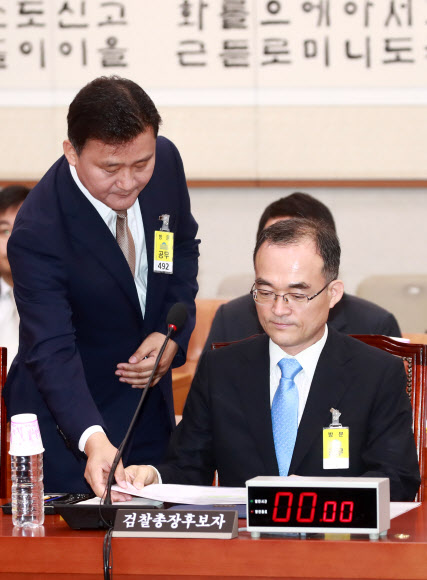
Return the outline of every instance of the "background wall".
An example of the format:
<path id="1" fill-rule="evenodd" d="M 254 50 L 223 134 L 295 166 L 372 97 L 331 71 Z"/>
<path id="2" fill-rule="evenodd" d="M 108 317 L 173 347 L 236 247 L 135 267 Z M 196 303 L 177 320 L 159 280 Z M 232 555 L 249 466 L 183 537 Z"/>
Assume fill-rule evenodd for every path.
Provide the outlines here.
<path id="1" fill-rule="evenodd" d="M 421 180 L 420 188 L 427 182 L 426 146 L 427 140 L 427 101 L 425 43 L 427 24 L 427 2 L 378 1 L 326 2 L 247 0 L 213 0 L 209 2 L 126 0 L 115 2 L 0 2 L 0 125 L 2 129 L 0 165 L 0 180 L 38 180 L 62 152 L 62 142 L 66 135 L 66 113 L 73 96 L 87 82 L 100 75 L 120 74 L 138 82 L 152 96 L 164 119 L 162 131 L 179 147 L 189 180 L 247 180 L 250 185 L 269 180 Z M 360 280 L 374 273 L 427 273 L 425 254 L 427 203 L 426 189 L 313 188 L 303 187 L 329 206 L 335 217 L 343 248 L 342 275 L 348 291 L 354 292 Z M 251 257 L 257 222 L 264 207 L 293 188 L 191 188 L 193 211 L 200 225 L 201 255 L 199 280 L 201 297 L 214 297 L 223 277 L 252 273 Z"/>
<path id="2" fill-rule="evenodd" d="M 369 189 L 303 189 L 327 205 L 333 213 L 342 247 L 342 259 L 341 276 L 348 292 L 353 293 L 361 280 L 373 274 L 427 274 L 426 250 L 427 246 L 427 195 L 424 189 L 397 190 Z M 252 254 L 258 222 L 264 207 L 273 201 L 294 191 L 290 189 L 271 188 L 225 189 L 203 189 L 191 188 L 192 209 L 200 227 L 198 236 L 202 239 L 199 280 L 201 297 L 216 297 L 220 282 L 226 277 L 239 274 L 252 275 Z"/>
<path id="3" fill-rule="evenodd" d="M 138 82 L 153 98 L 164 118 L 163 132 L 174 140 L 183 154 L 189 179 L 224 179 L 427 178 L 424 152 L 427 135 L 427 101 L 425 43 L 427 27 L 427 2 L 397 2 L 393 0 L 337 2 L 321 1 L 216 0 L 187 2 L 146 0 L 47 2 L 0 2 L 0 124 L 2 131 L 0 179 L 38 179 L 61 152 L 67 107 L 78 89 L 97 76 L 117 74 Z"/>
<path id="4" fill-rule="evenodd" d="M 158 106 L 164 120 L 161 132 L 177 144 L 185 163 L 188 179 L 331 179 L 344 178 L 427 179 L 427 165 L 425 161 L 425 144 L 427 140 L 427 106 L 343 106 L 319 106 L 265 107 L 176 107 Z M 66 121 L 67 107 L 0 107 L 0 125 L 2 129 L 0 172 L 0 179 L 39 179 L 62 152 L 62 143 L 66 135 Z"/>

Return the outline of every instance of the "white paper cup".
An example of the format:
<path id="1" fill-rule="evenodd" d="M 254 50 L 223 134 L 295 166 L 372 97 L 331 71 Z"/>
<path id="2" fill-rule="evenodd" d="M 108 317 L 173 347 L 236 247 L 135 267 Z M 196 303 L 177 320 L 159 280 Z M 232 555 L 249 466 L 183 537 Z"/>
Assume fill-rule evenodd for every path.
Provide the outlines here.
<path id="1" fill-rule="evenodd" d="M 9 454 L 16 456 L 25 456 L 36 455 L 44 451 L 39 427 L 37 417 L 35 414 L 27 413 L 12 416 L 11 419 L 10 446 Z"/>

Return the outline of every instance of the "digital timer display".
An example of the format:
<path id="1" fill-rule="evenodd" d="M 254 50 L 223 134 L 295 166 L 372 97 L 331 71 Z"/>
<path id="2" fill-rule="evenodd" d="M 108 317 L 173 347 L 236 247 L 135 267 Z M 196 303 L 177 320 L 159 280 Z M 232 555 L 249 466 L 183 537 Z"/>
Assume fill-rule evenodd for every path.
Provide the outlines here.
<path id="1" fill-rule="evenodd" d="M 362 488 L 312 487 L 287 486 L 285 488 L 254 486 L 248 488 L 248 522 L 249 526 L 288 528 L 373 528 L 377 528 L 377 493 L 375 488 Z"/>

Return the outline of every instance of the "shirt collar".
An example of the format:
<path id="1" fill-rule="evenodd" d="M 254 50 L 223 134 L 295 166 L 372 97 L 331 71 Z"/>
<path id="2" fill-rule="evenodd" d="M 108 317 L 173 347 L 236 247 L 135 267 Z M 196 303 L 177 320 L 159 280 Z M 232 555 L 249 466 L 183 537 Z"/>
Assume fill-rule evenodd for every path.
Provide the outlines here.
<path id="1" fill-rule="evenodd" d="M 279 361 L 283 358 L 293 358 L 297 360 L 303 369 L 308 379 L 311 381 L 313 377 L 319 358 L 327 339 L 328 333 L 328 328 L 326 324 L 323 336 L 315 343 L 306 349 L 294 356 L 292 356 L 283 351 L 282 348 L 275 343 L 270 338 L 269 343 L 270 367 L 270 373 L 272 373 L 276 367 Z"/>
<path id="2" fill-rule="evenodd" d="M 12 296 L 13 294 L 13 288 L 3 279 L 5 278 L 0 277 L 0 295 L 1 297 Z"/>
<path id="3" fill-rule="evenodd" d="M 71 174 L 76 184 L 80 190 L 95 208 L 102 218 L 105 220 L 111 215 L 111 212 L 115 212 L 105 204 L 99 200 L 93 197 L 87 189 L 81 182 L 79 178 L 76 170 L 74 166 L 69 165 Z"/>

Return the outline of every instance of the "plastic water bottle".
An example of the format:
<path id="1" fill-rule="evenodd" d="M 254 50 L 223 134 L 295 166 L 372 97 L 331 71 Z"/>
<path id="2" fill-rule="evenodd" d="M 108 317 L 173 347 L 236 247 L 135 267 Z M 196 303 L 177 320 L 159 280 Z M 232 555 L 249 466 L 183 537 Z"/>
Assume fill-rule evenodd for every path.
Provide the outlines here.
<path id="1" fill-rule="evenodd" d="M 10 444 L 12 491 L 12 523 L 18 527 L 32 527 L 41 526 L 44 521 L 43 460 L 43 446 L 37 416 L 31 413 L 24 413 L 11 416 Z"/>
<path id="2" fill-rule="evenodd" d="M 23 527 L 30 527 L 41 526 L 44 521 L 44 499 L 43 476 L 43 453 L 23 456 L 11 455 L 11 461 L 12 497 L 12 521 L 14 526 Z"/>

